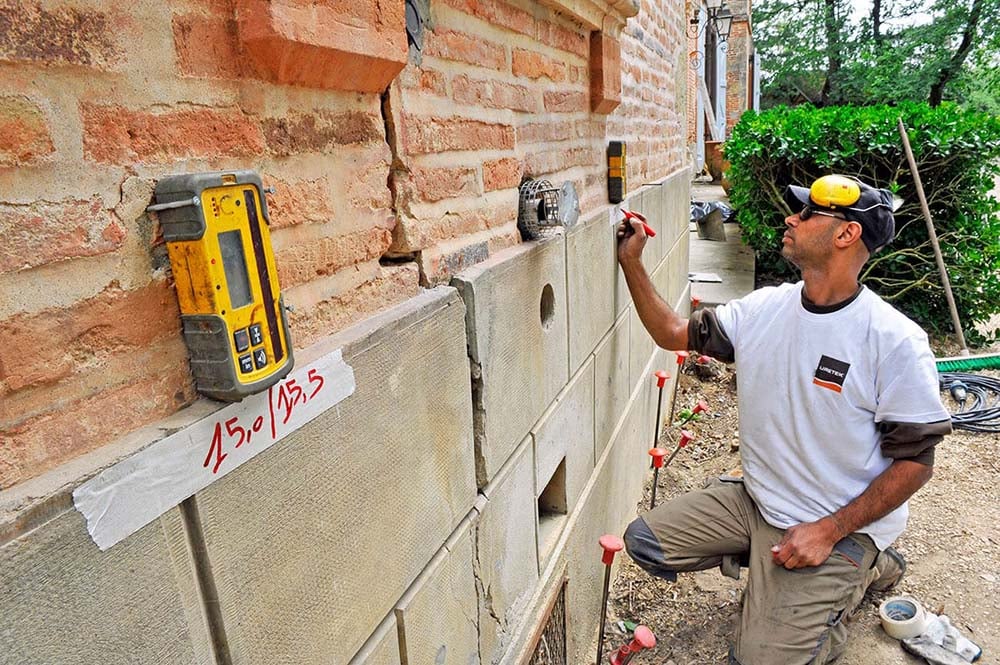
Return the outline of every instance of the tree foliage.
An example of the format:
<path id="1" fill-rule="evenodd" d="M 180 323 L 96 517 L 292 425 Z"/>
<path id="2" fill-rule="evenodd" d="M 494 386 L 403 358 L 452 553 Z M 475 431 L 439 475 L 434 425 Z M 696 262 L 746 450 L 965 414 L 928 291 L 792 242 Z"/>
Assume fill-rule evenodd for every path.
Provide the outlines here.
<path id="1" fill-rule="evenodd" d="M 891 189 L 905 201 L 896 213 L 897 239 L 867 263 L 861 281 L 931 330 L 948 330 L 950 318 L 912 177 L 897 128 L 899 117 L 906 124 L 963 323 L 971 339 L 978 339 L 971 327 L 1000 311 L 1000 204 L 989 193 L 1000 170 L 1000 119 L 946 102 L 935 108 L 925 103 L 904 103 L 897 106 L 780 107 L 759 113 L 745 112 L 724 148 L 729 161 L 730 199 L 737 210 L 745 241 L 757 252 L 758 270 L 788 277 L 795 273 L 779 254 L 784 217 L 792 213 L 782 195 L 789 184 L 809 185 L 816 177 L 831 173 L 854 175 L 871 184 Z"/>
<path id="2" fill-rule="evenodd" d="M 977 109 L 995 113 L 1000 107 L 1000 28 L 996 17 L 1000 16 L 1000 0 L 871 0 L 866 14 L 857 14 L 852 0 L 763 0 L 754 6 L 754 42 L 761 56 L 763 105 L 810 103 L 818 107 L 840 104 L 892 104 L 902 101 L 926 101 L 935 106 L 944 100 L 953 100 Z"/>

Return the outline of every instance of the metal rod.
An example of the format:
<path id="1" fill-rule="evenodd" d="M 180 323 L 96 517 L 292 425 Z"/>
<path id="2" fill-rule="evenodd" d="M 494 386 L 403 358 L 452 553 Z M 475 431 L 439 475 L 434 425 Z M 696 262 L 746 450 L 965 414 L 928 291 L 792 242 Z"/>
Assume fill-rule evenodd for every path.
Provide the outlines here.
<path id="1" fill-rule="evenodd" d="M 653 484 L 652 489 L 652 493 L 650 505 L 650 511 L 655 507 L 657 488 L 658 479 L 659 467 L 654 467 Z"/>
<path id="2" fill-rule="evenodd" d="M 898 122 L 898 128 L 909 165 L 934 252 L 936 261 L 945 293 L 957 339 L 961 347 L 963 356 L 970 355 L 965 340 L 946 267 L 940 247 L 938 239 L 910 143 L 907 130 L 900 116 Z"/>
<path id="3" fill-rule="evenodd" d="M 662 396 L 663 388 L 660 386 L 658 397 L 653 439 L 653 443 L 652 447 L 656 447 L 657 445 L 660 433 L 660 421 L 662 401 Z"/>
<path id="4" fill-rule="evenodd" d="M 681 449 L 683 446 L 678 445 L 670 455 L 664 463 L 664 467 L 668 466 Z"/>
<path id="5" fill-rule="evenodd" d="M 197 195 L 189 199 L 171 202 L 154 204 L 147 206 L 146 210 L 149 212 L 159 212 L 159 211 L 175 209 L 190 206 L 196 206 L 200 204 L 200 199 Z"/>
<path id="6" fill-rule="evenodd" d="M 600 619 L 599 638 L 597 650 L 597 655 L 595 665 L 601 665 L 605 632 L 606 612 L 608 601 L 611 570 L 611 565 L 606 565 L 601 606 L 602 610 Z"/>

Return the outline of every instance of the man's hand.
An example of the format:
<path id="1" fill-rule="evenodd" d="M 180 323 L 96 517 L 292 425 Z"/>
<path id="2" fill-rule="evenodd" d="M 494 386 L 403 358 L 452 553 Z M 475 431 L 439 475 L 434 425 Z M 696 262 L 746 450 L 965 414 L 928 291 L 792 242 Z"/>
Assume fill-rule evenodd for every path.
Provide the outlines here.
<path id="1" fill-rule="evenodd" d="M 641 222 L 635 219 L 621 221 L 617 228 L 618 247 L 617 247 L 619 263 L 624 263 L 631 261 L 636 261 L 641 260 L 641 256 L 645 245 L 648 238 Z"/>
<path id="2" fill-rule="evenodd" d="M 835 521 L 828 517 L 817 521 L 799 524 L 787 529 L 781 541 L 771 548 L 773 562 L 788 569 L 817 566 L 825 562 L 830 555 L 834 546 L 842 537 Z"/>

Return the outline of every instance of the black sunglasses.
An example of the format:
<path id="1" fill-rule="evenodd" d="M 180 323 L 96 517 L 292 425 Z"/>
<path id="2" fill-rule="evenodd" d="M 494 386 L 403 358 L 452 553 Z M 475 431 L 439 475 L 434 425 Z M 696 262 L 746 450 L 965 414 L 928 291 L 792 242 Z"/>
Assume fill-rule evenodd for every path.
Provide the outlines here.
<path id="1" fill-rule="evenodd" d="M 805 205 L 799 214 L 800 219 L 803 221 L 807 220 L 815 214 L 826 215 L 846 221 L 848 221 L 845 215 L 842 213 Z"/>

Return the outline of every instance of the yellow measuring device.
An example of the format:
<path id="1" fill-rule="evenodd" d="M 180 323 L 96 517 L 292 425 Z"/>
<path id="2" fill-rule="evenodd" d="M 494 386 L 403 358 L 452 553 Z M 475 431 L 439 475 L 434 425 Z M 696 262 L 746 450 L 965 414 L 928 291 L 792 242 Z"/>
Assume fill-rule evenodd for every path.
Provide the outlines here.
<path id="1" fill-rule="evenodd" d="M 196 388 L 204 395 L 226 401 L 238 401 L 276 383 L 292 369 L 293 359 L 289 330 L 282 301 L 269 231 L 269 220 L 262 181 L 254 171 L 233 171 L 169 176 L 159 181 L 155 189 L 156 203 L 147 209 L 158 213 L 171 264 L 182 317 L 183 332 L 189 351 Z"/>

